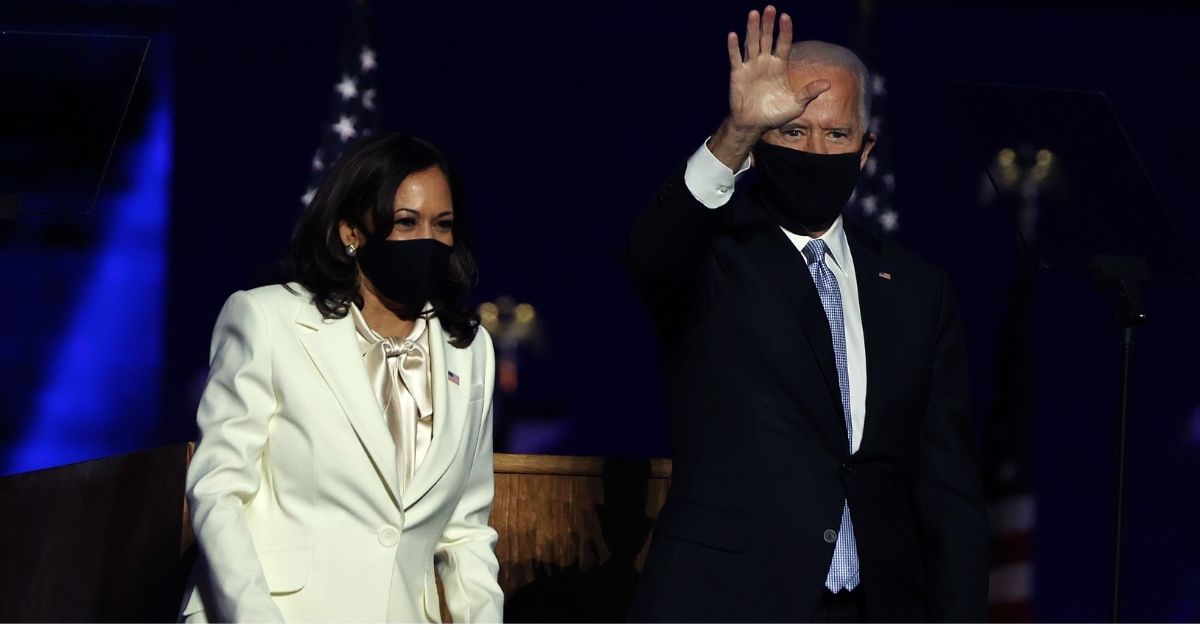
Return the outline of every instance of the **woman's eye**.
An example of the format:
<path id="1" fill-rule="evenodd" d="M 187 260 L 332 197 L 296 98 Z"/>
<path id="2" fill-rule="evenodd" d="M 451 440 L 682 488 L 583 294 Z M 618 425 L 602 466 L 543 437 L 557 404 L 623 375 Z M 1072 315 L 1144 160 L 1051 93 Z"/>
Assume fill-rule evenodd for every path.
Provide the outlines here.
<path id="1" fill-rule="evenodd" d="M 406 227 L 413 227 L 417 224 L 414 218 L 408 217 L 400 217 L 395 220 L 395 226 Z"/>
<path id="2" fill-rule="evenodd" d="M 454 225 L 453 221 L 445 220 L 438 222 L 438 228 L 447 231 L 452 231 Z"/>

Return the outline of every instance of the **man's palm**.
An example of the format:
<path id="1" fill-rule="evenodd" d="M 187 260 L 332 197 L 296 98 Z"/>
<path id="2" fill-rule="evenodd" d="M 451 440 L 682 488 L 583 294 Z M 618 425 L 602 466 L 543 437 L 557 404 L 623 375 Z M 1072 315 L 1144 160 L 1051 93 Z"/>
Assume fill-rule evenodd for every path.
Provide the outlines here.
<path id="1" fill-rule="evenodd" d="M 781 15 L 778 41 L 774 42 L 775 7 L 767 6 L 760 17 L 756 10 L 748 15 L 745 50 L 741 51 L 736 33 L 730 33 L 726 40 L 731 63 L 730 86 L 730 109 L 734 124 L 740 127 L 762 131 L 778 127 L 801 115 L 812 100 L 830 87 L 828 81 L 820 80 L 811 82 L 798 93 L 793 91 L 788 81 L 787 64 L 791 46 L 792 26 L 790 17 L 786 14 Z"/>

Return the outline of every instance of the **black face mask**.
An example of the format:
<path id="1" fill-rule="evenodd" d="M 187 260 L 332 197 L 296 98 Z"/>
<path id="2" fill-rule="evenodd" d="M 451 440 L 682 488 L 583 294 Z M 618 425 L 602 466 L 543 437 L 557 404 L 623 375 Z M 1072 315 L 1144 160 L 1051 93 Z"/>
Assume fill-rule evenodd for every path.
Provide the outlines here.
<path id="1" fill-rule="evenodd" d="M 837 217 L 852 193 L 859 177 L 861 156 L 866 146 L 866 136 L 857 152 L 838 154 L 817 154 L 772 145 L 759 141 L 754 149 L 754 166 L 760 179 L 759 196 L 767 213 L 782 227 L 794 233 L 805 234 L 827 228 Z"/>
<path id="2" fill-rule="evenodd" d="M 364 274 L 384 297 L 404 306 L 414 317 L 445 284 L 452 247 L 433 239 L 389 240 L 375 236 L 369 236 L 365 246 L 360 249 L 357 258 Z"/>

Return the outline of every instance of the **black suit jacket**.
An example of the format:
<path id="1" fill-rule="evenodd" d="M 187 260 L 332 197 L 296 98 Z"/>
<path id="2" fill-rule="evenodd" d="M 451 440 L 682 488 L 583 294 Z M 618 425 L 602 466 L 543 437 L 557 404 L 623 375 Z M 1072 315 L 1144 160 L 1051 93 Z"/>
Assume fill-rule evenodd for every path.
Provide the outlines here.
<path id="1" fill-rule="evenodd" d="M 659 519 L 630 617 L 647 621 L 806 621 L 817 607 L 834 549 L 824 532 L 838 529 L 844 500 L 850 505 L 870 621 L 983 621 L 986 611 L 989 536 L 969 417 L 967 360 L 957 308 L 945 273 L 903 249 L 846 226 L 856 272 L 867 362 L 866 420 L 859 451 L 849 454 L 829 325 L 802 255 L 763 211 L 751 192 L 714 211 L 702 206 L 684 186 L 682 168 L 665 183 L 637 223 L 624 262 L 656 325 L 666 388 L 674 462 L 672 485 Z"/>

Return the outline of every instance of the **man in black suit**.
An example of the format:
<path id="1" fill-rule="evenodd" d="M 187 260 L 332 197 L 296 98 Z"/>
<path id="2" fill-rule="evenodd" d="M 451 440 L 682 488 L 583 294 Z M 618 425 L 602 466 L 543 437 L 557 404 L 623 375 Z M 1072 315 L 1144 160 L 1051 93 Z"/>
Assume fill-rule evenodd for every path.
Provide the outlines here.
<path id="1" fill-rule="evenodd" d="M 982 621 L 987 608 L 988 531 L 970 425 L 966 352 L 956 305 L 945 273 L 894 244 L 883 243 L 843 222 L 840 213 L 876 140 L 868 130 L 867 71 L 852 51 L 822 42 L 791 43 L 792 20 L 784 13 L 774 42 L 775 8 L 749 13 L 744 51 L 730 32 L 730 113 L 715 134 L 667 181 L 638 220 L 624 262 L 657 327 L 669 408 L 674 464 L 673 478 L 630 615 L 641 621 Z M 758 183 L 734 197 L 735 180 L 752 162 Z"/>

